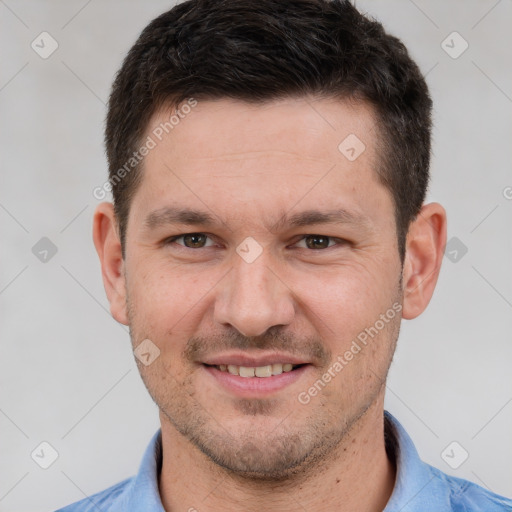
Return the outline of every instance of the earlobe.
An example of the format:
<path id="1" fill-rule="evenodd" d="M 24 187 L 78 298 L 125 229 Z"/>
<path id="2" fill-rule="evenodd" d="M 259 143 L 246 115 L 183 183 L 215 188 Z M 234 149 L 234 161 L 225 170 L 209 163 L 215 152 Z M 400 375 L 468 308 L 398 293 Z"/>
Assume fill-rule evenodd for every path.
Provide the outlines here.
<path id="1" fill-rule="evenodd" d="M 443 207 L 437 203 L 431 203 L 423 206 L 416 219 L 411 223 L 407 237 L 405 258 L 403 270 L 403 318 L 412 319 L 420 315 L 426 308 L 431 299 L 439 275 L 446 242 L 446 213 Z"/>
<path id="2" fill-rule="evenodd" d="M 126 286 L 124 272 L 124 262 L 122 256 L 121 245 L 117 230 L 117 226 L 113 207 L 112 203 L 102 203 L 97 206 L 94 216 L 93 225 L 93 239 L 101 264 L 103 282 L 110 305 L 111 314 L 117 321 L 128 326 L 128 320 L 126 308 Z"/>

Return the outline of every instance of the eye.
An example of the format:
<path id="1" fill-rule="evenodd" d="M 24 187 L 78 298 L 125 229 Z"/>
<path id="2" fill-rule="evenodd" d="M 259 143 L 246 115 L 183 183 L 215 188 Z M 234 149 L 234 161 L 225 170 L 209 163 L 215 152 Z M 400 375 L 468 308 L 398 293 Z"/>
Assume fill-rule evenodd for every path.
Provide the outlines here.
<path id="1" fill-rule="evenodd" d="M 315 250 L 319 250 L 328 248 L 334 245 L 340 245 L 344 243 L 344 240 L 322 235 L 306 235 L 296 244 L 300 247 Z M 298 245 L 302 243 L 304 245 Z"/>
<path id="2" fill-rule="evenodd" d="M 179 245 L 183 245 L 185 247 L 195 249 L 206 247 L 214 245 L 212 240 L 204 233 L 189 233 L 185 234 L 176 236 L 169 238 L 165 241 L 165 244 L 169 244 L 175 242 Z M 179 242 L 180 239 L 183 242 Z"/>

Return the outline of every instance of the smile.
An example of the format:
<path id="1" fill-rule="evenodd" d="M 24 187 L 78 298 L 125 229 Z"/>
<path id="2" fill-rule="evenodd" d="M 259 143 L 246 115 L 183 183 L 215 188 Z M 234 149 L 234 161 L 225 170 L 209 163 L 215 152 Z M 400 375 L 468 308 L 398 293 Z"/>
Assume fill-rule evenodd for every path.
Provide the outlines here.
<path id="1" fill-rule="evenodd" d="M 203 364 L 202 366 L 206 372 L 208 379 L 214 379 L 210 381 L 231 395 L 246 398 L 262 398 L 276 393 L 291 385 L 313 370 L 313 366 L 309 364 L 274 363 L 272 364 L 257 366 L 245 366 L 229 364 L 221 364 L 215 365 Z"/>
<path id="2" fill-rule="evenodd" d="M 255 367 L 248 366 L 228 365 L 223 364 L 214 366 L 222 372 L 227 372 L 232 375 L 239 375 L 240 377 L 249 378 L 255 377 L 262 378 L 266 378 L 282 374 L 284 372 L 289 372 L 303 365 L 295 365 L 291 363 L 277 363 Z"/>

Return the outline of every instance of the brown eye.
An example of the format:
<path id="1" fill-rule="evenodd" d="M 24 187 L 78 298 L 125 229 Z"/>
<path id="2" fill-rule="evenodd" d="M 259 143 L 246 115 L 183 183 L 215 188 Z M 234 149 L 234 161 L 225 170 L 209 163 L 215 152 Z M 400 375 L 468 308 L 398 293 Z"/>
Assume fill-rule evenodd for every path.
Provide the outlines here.
<path id="1" fill-rule="evenodd" d="M 319 235 L 309 235 L 304 238 L 307 247 L 310 249 L 324 249 L 328 247 L 331 241 L 330 237 Z"/>
<path id="2" fill-rule="evenodd" d="M 204 247 L 208 238 L 206 235 L 199 233 L 193 233 L 187 234 L 182 236 L 183 240 L 183 245 L 189 248 L 200 248 Z"/>
<path id="3" fill-rule="evenodd" d="M 163 243 L 164 246 L 175 246 L 177 245 L 189 249 L 198 249 L 207 248 L 215 246 L 215 242 L 211 237 L 204 233 L 185 233 L 187 234 L 178 235 L 170 237 L 164 240 Z"/>

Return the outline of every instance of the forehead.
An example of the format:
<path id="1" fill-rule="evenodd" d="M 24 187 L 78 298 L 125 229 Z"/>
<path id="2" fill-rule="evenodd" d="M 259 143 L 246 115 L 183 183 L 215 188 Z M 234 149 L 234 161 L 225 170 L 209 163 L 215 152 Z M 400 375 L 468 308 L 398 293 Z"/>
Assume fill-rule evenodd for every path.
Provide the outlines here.
<path id="1" fill-rule="evenodd" d="M 298 157 L 332 162 L 340 156 L 339 144 L 348 136 L 355 135 L 365 145 L 365 160 L 370 161 L 374 156 L 376 129 L 374 108 L 365 102 L 346 99 L 316 99 L 312 97 L 282 99 L 254 104 L 232 99 L 222 99 L 196 102 L 196 106 L 185 109 L 184 104 L 177 108 L 180 115 L 173 114 L 173 110 L 163 108 L 155 113 L 148 126 L 147 133 L 157 137 L 159 145 L 166 147 L 168 154 L 173 156 L 177 165 L 183 160 L 217 158 L 228 160 L 245 159 L 257 156 L 257 152 L 289 152 Z M 179 151 L 182 143 L 186 144 L 188 152 Z M 171 118 L 174 124 L 168 126 Z"/>
<path id="2" fill-rule="evenodd" d="M 266 224 L 278 222 L 281 214 L 300 202 L 303 209 L 316 209 L 320 201 L 329 210 L 341 208 L 361 214 L 363 198 L 373 194 L 372 204 L 365 206 L 375 210 L 382 205 L 382 193 L 389 195 L 377 178 L 376 127 L 374 112 L 367 104 L 343 100 L 303 98 L 281 100 L 258 104 L 226 99 L 211 101 L 198 101 L 196 106 L 183 110 L 171 120 L 174 110 L 164 109 L 157 112 L 150 121 L 146 135 L 154 140 L 155 146 L 144 159 L 142 182 L 134 198 L 146 211 L 165 208 L 178 198 L 180 207 L 205 210 L 212 206 L 219 217 L 233 216 L 235 206 L 238 217 L 264 214 Z"/>

